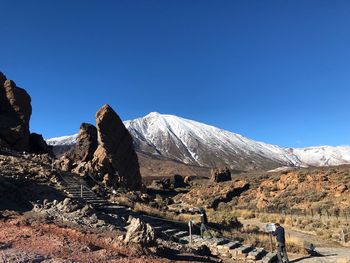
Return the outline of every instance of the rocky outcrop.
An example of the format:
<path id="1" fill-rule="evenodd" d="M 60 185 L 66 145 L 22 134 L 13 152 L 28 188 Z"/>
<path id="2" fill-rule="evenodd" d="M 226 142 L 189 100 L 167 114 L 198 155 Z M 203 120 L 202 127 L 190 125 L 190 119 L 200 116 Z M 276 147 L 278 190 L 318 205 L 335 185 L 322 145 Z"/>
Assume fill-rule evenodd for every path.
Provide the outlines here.
<path id="1" fill-rule="evenodd" d="M 231 179 L 231 174 L 230 170 L 226 167 L 222 169 L 212 169 L 211 172 L 211 181 L 216 182 L 221 182 L 230 181 Z"/>
<path id="2" fill-rule="evenodd" d="M 92 166 L 98 169 L 100 174 L 102 174 L 105 184 L 111 186 L 124 186 L 131 189 L 141 189 L 141 176 L 139 170 L 139 165 L 137 156 L 133 146 L 132 138 L 130 134 L 119 117 L 109 105 L 105 105 L 96 113 L 96 124 L 98 132 L 98 146 L 92 161 Z"/>
<path id="3" fill-rule="evenodd" d="M 67 157 L 73 161 L 74 162 L 85 162 L 93 159 L 94 152 L 96 151 L 98 145 L 97 136 L 97 130 L 95 126 L 91 124 L 86 123 L 82 123 L 80 127 L 80 130 L 76 141 L 77 141 L 74 148 L 67 154 Z"/>
<path id="4" fill-rule="evenodd" d="M 47 144 L 42 135 L 40 134 L 35 133 L 31 133 L 30 136 L 29 143 L 29 147 L 31 152 L 37 154 L 43 154 L 47 153 L 53 156 L 52 147 L 47 145 Z"/>
<path id="5" fill-rule="evenodd" d="M 16 86 L 15 82 L 11 80 L 7 80 L 4 74 L 0 73 L 0 140 L 7 146 L 18 151 L 26 151 L 30 150 L 29 144 L 30 140 L 29 123 L 32 111 L 31 102 L 31 98 L 25 90 Z"/>
<path id="6" fill-rule="evenodd" d="M 178 174 L 175 174 L 174 177 L 174 188 L 184 187 L 187 186 L 184 181 L 184 177 Z"/>
<path id="7" fill-rule="evenodd" d="M 150 225 L 143 222 L 138 218 L 130 218 L 129 222 L 130 224 L 127 228 L 127 232 L 125 237 L 124 240 L 125 243 L 135 243 L 144 246 L 148 246 L 154 244 L 155 238 L 155 232 L 153 228 Z"/>
<path id="8" fill-rule="evenodd" d="M 193 207 L 206 207 L 210 208 L 217 209 L 220 203 L 226 203 L 230 202 L 235 198 L 239 198 L 244 192 L 249 191 L 250 185 L 247 181 L 243 180 L 236 180 L 223 183 L 211 183 L 205 187 L 201 186 L 192 187 L 190 191 L 185 194 L 174 197 L 174 201 L 178 203 L 182 203 L 191 205 Z"/>
<path id="9" fill-rule="evenodd" d="M 139 170 L 139 165 L 137 156 L 133 146 L 132 138 L 128 131 L 119 117 L 109 105 L 105 105 L 96 113 L 96 127 L 90 124 L 82 123 L 75 147 L 68 153 L 56 162 L 56 166 L 67 171 L 71 171 L 83 175 L 89 175 L 98 181 L 103 182 L 105 186 L 115 188 L 123 187 L 138 191 L 141 187 L 141 176 Z"/>

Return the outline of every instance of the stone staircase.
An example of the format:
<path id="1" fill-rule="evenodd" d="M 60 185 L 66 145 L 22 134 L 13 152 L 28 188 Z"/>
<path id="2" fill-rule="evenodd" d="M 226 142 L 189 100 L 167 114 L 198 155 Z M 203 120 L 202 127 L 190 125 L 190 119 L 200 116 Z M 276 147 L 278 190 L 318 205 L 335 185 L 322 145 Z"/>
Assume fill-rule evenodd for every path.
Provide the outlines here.
<path id="1" fill-rule="evenodd" d="M 81 177 L 77 175 L 71 173 L 65 172 L 60 172 L 60 178 L 62 179 L 61 184 L 62 182 L 63 189 L 66 193 L 69 196 L 73 198 L 80 198 L 95 207 L 101 206 L 107 204 L 106 200 L 96 195 L 87 184 L 85 180 Z"/>
<path id="2" fill-rule="evenodd" d="M 277 258 L 276 253 L 267 252 L 264 248 L 257 248 L 250 245 L 244 245 L 238 241 L 234 241 L 224 238 L 202 238 L 197 234 L 192 234 L 192 243 L 190 240 L 187 223 L 182 222 L 178 222 L 150 216 L 132 211 L 132 210 L 122 206 L 110 205 L 100 206 L 98 209 L 110 214 L 117 214 L 127 220 L 129 216 L 139 218 L 144 222 L 150 224 L 161 238 L 165 240 L 170 240 L 196 248 L 205 245 L 209 248 L 212 254 L 221 258 L 224 258 L 226 262 L 238 260 L 250 262 L 272 263 L 277 262 Z M 194 233 L 198 233 L 198 226 L 196 231 L 194 228 Z"/>
<path id="3" fill-rule="evenodd" d="M 143 222 L 150 224 L 154 229 L 160 238 L 176 242 L 196 248 L 205 245 L 209 248 L 212 254 L 225 259 L 226 262 L 238 260 L 250 262 L 272 263 L 277 261 L 276 254 L 267 252 L 264 248 L 257 248 L 250 245 L 245 245 L 240 242 L 231 240 L 224 238 L 202 238 L 198 235 L 199 229 L 197 225 L 193 230 L 192 240 L 190 240 L 187 223 L 182 222 L 178 222 L 150 216 L 134 211 L 127 207 L 108 203 L 102 198 L 98 196 L 91 190 L 82 177 L 66 172 L 61 172 L 60 175 L 63 188 L 67 195 L 74 198 L 81 198 L 93 206 L 98 210 L 111 215 L 117 215 L 127 220 L 131 216 L 136 218 L 140 218 Z"/>

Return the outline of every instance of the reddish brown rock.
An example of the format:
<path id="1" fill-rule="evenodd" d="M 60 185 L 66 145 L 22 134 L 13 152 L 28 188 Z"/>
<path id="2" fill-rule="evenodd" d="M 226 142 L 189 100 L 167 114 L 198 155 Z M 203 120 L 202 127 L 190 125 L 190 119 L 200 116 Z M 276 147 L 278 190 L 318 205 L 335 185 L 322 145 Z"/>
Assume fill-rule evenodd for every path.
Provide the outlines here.
<path id="1" fill-rule="evenodd" d="M 216 168 L 211 170 L 211 181 L 216 182 L 221 182 L 230 181 L 231 179 L 231 174 L 230 170 L 226 167 L 222 169 L 218 169 Z"/>
<path id="2" fill-rule="evenodd" d="M 6 80 L 5 74 L 0 73 L 0 139 L 6 143 L 9 146 L 14 149 L 20 151 L 25 151 L 29 150 L 29 142 L 30 138 L 29 125 L 30 118 L 32 111 L 31 103 L 31 99 L 27 92 L 23 89 L 16 86 L 14 82 L 10 80 Z"/>
<path id="3" fill-rule="evenodd" d="M 83 123 L 82 123 L 80 127 L 80 129 L 79 133 L 77 137 L 77 141 L 75 146 L 67 155 L 67 157 L 75 162 L 84 162 L 91 161 L 93 158 L 94 153 L 96 150 L 98 145 L 97 136 L 97 130 L 95 126 L 91 124 Z"/>
<path id="4" fill-rule="evenodd" d="M 107 185 L 115 187 L 123 186 L 132 189 L 141 189 L 141 176 L 139 170 L 139 165 L 137 156 L 133 146 L 132 138 L 122 121 L 119 117 L 109 105 L 105 105 L 96 113 L 96 124 L 98 132 L 98 142 L 99 144 L 94 154 L 94 157 L 92 161 L 93 167 L 98 168 L 100 175 Z"/>

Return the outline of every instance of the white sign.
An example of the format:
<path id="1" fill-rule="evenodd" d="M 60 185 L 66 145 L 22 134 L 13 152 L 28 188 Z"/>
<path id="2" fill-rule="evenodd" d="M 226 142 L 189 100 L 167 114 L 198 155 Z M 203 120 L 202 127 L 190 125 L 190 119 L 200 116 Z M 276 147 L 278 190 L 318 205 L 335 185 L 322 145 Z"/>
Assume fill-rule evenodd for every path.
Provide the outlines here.
<path id="1" fill-rule="evenodd" d="M 274 232 L 276 229 L 275 225 L 276 224 L 270 223 L 266 225 L 266 231 L 269 232 Z"/>

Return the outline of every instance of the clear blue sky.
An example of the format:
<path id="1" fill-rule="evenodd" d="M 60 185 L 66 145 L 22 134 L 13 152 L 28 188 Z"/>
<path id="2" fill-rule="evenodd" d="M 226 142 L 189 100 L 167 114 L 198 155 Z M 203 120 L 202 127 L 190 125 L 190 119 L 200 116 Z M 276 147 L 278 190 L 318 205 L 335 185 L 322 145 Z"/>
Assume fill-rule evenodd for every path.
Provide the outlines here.
<path id="1" fill-rule="evenodd" d="M 76 133 L 81 122 L 94 122 L 94 116 L 99 107 L 106 103 L 110 104 L 124 120 L 143 116 L 152 111 L 176 115 L 206 123 L 259 140 L 288 147 L 299 147 L 315 145 L 350 145 L 350 1 L 296 0 L 240 0 L 195 0 L 138 0 L 55 1 L 39 0 L 2 0 L 0 19 L 1 43 L 0 70 L 31 94 L 33 108 L 31 130 L 43 134 L 45 138 Z"/>

